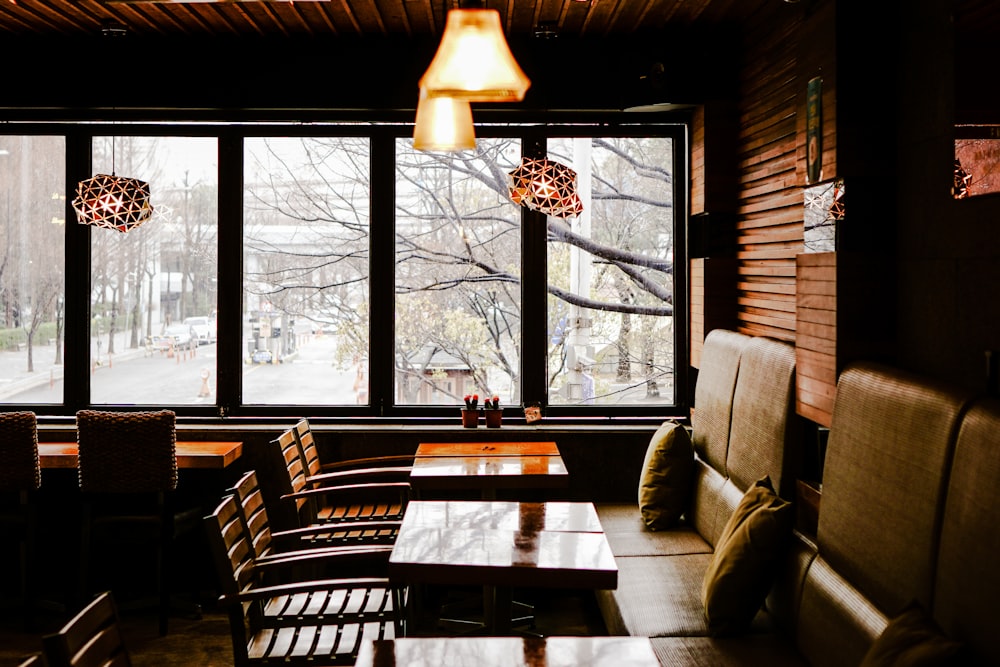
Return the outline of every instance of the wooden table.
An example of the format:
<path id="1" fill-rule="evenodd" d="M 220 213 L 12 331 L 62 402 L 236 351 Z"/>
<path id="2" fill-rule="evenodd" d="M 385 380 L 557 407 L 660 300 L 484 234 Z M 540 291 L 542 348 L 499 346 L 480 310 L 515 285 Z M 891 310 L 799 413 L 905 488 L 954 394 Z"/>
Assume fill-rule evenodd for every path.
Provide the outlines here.
<path id="1" fill-rule="evenodd" d="M 543 502 L 432 500 L 410 502 L 404 515 L 404 524 L 412 527 L 425 526 L 453 529 L 466 528 L 490 528 L 504 530 L 529 532 L 548 531 L 601 533 L 603 529 L 594 505 L 588 502 L 571 502 L 555 501 Z"/>
<path id="2" fill-rule="evenodd" d="M 241 456 L 243 443 L 239 441 L 176 441 L 177 466 L 182 469 L 222 469 L 227 467 Z M 39 442 L 38 449 L 41 468 L 53 469 L 75 469 L 78 465 L 78 444 L 74 442 Z"/>
<path id="3" fill-rule="evenodd" d="M 433 665 L 437 667 L 465 667 L 472 665 L 479 667 L 660 667 L 648 637 L 607 636 L 595 637 L 576 636 L 572 637 L 551 636 L 546 638 L 528 638 L 508 637 L 398 638 L 394 640 L 378 640 L 362 644 L 355 667 L 401 667 L 413 665 Z"/>
<path id="4" fill-rule="evenodd" d="M 443 456 L 450 457 L 481 456 L 560 456 L 556 442 L 546 441 L 538 442 L 456 442 L 420 443 L 416 451 L 415 457 Z"/>
<path id="5" fill-rule="evenodd" d="M 477 442 L 473 443 L 422 443 L 418 447 L 410 475 L 410 484 L 418 494 L 425 490 L 479 490 L 484 499 L 494 498 L 498 489 L 523 489 L 564 488 L 569 485 L 569 474 L 554 442 Z"/>
<path id="6" fill-rule="evenodd" d="M 391 580 L 407 584 L 483 585 L 485 597 L 485 627 L 490 634 L 509 634 L 511 617 L 511 589 L 517 587 L 613 589 L 617 587 L 618 571 L 615 560 L 591 503 L 498 503 L 494 501 L 417 501 L 409 503 L 390 556 L 388 568 Z"/>

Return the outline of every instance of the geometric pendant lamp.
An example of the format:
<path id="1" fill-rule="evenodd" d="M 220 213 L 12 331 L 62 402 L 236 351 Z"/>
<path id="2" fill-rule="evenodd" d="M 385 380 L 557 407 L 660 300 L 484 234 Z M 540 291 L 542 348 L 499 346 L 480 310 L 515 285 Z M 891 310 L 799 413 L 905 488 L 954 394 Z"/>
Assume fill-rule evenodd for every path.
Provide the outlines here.
<path id="1" fill-rule="evenodd" d="M 114 175 L 98 174 L 77 184 L 77 195 L 72 204 L 80 224 L 86 224 L 115 230 L 125 233 L 143 224 L 152 216 L 153 208 L 150 202 L 150 189 L 148 183 L 137 179 L 120 177 Z"/>
<path id="2" fill-rule="evenodd" d="M 519 166 L 509 173 L 509 196 L 514 203 L 550 216 L 564 218 L 574 217 L 583 212 L 583 205 L 577 191 L 576 172 L 569 167 L 553 160 L 523 157 Z"/>

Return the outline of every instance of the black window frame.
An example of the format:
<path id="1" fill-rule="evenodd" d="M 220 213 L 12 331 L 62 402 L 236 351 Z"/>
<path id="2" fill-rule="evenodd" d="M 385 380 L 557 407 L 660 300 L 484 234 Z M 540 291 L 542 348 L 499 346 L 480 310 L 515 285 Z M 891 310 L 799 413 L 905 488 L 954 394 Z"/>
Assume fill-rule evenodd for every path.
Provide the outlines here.
<path id="1" fill-rule="evenodd" d="M 83 408 L 146 409 L 147 405 L 90 404 L 90 351 L 88 341 L 91 227 L 76 224 L 71 204 L 76 183 L 91 176 L 91 139 L 96 136 L 184 136 L 217 137 L 219 150 L 218 253 L 218 343 L 216 401 L 214 405 L 163 405 L 190 421 L 209 423 L 222 419 L 278 419 L 304 415 L 331 422 L 449 424 L 458 420 L 455 406 L 409 406 L 393 404 L 394 368 L 392 356 L 371 354 L 369 404 L 355 406 L 243 405 L 241 391 L 243 364 L 241 345 L 222 345 L 223 340 L 241 340 L 243 197 L 243 137 L 334 136 L 369 136 L 372 141 L 371 263 L 370 276 L 372 331 L 370 349 L 392 349 L 394 310 L 394 220 L 395 140 L 412 135 L 412 123 L 389 120 L 345 120 L 305 123 L 241 122 L 183 122 L 25 123 L 5 126 L 3 134 L 61 135 L 66 137 L 66 262 L 64 403 L 60 404 L 5 404 L 5 410 L 30 409 L 42 416 L 68 416 Z M 688 407 L 688 256 L 686 239 L 690 150 L 689 127 L 683 120 L 646 121 L 633 113 L 611 112 L 599 114 L 548 114 L 545 118 L 491 119 L 476 124 L 477 137 L 520 137 L 523 155 L 545 157 L 547 137 L 669 137 L 676 142 L 673 153 L 674 193 L 674 403 L 649 406 L 547 405 L 546 316 L 522 321 L 522 405 L 540 405 L 548 423 L 588 423 L 611 419 L 648 423 L 686 415 Z M 522 310 L 526 313 L 547 311 L 545 215 L 522 208 Z M 520 406 L 507 406 L 504 419 L 513 424 L 523 417 Z"/>

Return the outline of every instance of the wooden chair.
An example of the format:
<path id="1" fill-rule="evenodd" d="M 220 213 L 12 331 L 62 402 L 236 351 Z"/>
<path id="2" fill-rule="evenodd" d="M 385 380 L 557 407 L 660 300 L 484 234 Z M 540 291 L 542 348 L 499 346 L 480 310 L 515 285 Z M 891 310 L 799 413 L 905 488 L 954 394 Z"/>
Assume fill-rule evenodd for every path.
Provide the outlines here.
<path id="1" fill-rule="evenodd" d="M 318 523 L 358 521 L 401 521 L 410 494 L 410 482 L 368 481 L 379 476 L 367 471 L 334 472 L 334 477 L 323 476 L 322 480 L 308 478 L 304 460 L 293 429 L 288 429 L 269 443 L 269 455 L 277 473 L 278 496 L 285 509 L 280 517 L 282 529 L 300 528 Z"/>
<path id="2" fill-rule="evenodd" d="M 261 578 L 266 571 L 289 566 L 305 556 L 291 556 L 287 559 L 275 558 L 266 562 L 256 558 L 236 497 L 229 494 L 204 520 L 221 590 L 220 603 L 228 612 L 233 645 L 234 662 L 237 667 L 280 663 L 290 667 L 297 665 L 353 665 L 361 646 L 371 640 L 390 639 L 404 634 L 402 589 L 391 586 L 387 578 L 354 576 L 325 579 L 306 579 L 275 585 L 261 585 Z M 383 567 L 392 547 L 378 546 L 316 550 L 324 553 L 311 555 L 329 562 L 340 561 L 353 567 L 366 562 L 377 568 Z"/>
<path id="3" fill-rule="evenodd" d="M 78 475 L 82 501 L 81 544 L 78 595 L 81 600 L 88 594 L 88 581 L 92 574 L 92 546 L 94 533 L 101 529 L 116 529 L 115 534 L 120 535 L 122 526 L 128 527 L 130 538 L 138 528 L 157 545 L 155 563 L 160 635 L 166 635 L 170 605 L 170 576 L 174 541 L 177 536 L 197 526 L 203 510 L 196 507 L 180 509 L 176 498 L 177 478 L 175 412 L 167 410 L 140 412 L 81 410 L 76 415 L 79 451 Z"/>
<path id="4" fill-rule="evenodd" d="M 35 560 L 37 523 L 36 518 L 36 503 L 32 496 L 41 487 L 41 475 L 38 451 L 36 414 L 28 411 L 0 412 L 0 499 L 0 529 L 7 544 L 17 544 L 20 576 L 20 588 L 17 604 L 22 607 L 22 619 L 26 628 L 30 629 L 33 623 L 36 592 L 35 588 L 36 578 L 33 564 Z"/>
<path id="5" fill-rule="evenodd" d="M 307 477 L 319 484 L 336 477 L 322 477 L 326 474 L 347 471 L 361 472 L 368 471 L 373 477 L 378 476 L 380 479 L 406 481 L 409 477 L 415 455 L 411 454 L 346 459 L 334 462 L 325 462 L 321 460 L 309 420 L 301 419 L 293 426 L 293 431 L 299 445 L 304 460 Z"/>
<path id="6" fill-rule="evenodd" d="M 49 667 L 131 667 L 132 663 L 121 633 L 117 608 L 111 591 L 106 591 L 100 594 L 57 632 L 44 636 L 42 640 L 45 663 Z"/>
<path id="7" fill-rule="evenodd" d="M 287 557 L 288 553 L 335 547 L 358 545 L 391 544 L 398 530 L 400 521 L 327 523 L 320 523 L 288 530 L 272 531 L 264 498 L 255 470 L 245 471 L 231 490 L 239 504 L 243 521 L 257 560 L 264 560 L 274 557 Z"/>

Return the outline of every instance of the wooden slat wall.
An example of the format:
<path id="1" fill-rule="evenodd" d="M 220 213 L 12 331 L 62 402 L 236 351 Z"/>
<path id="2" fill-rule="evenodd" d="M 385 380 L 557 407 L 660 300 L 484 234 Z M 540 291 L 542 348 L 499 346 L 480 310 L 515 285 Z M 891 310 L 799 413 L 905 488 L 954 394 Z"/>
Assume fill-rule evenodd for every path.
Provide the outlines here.
<path id="1" fill-rule="evenodd" d="M 796 333 L 796 255 L 802 251 L 803 205 L 801 182 L 797 176 L 798 110 L 800 90 L 804 85 L 797 76 L 798 31 L 802 21 L 789 19 L 776 23 L 776 15 L 768 12 L 746 34 L 746 64 L 741 74 L 738 147 L 739 165 L 737 241 L 739 330 L 752 335 L 765 335 L 794 342 Z"/>
<path id="2" fill-rule="evenodd" d="M 796 356 L 796 407 L 797 413 L 821 425 L 830 427 L 837 377 L 837 255 L 833 252 L 801 254 L 797 258 L 797 327 L 795 344 Z"/>
<path id="3" fill-rule="evenodd" d="M 736 261 L 731 258 L 697 258 L 690 261 L 690 306 L 691 310 L 690 329 L 690 365 L 695 368 L 700 368 L 700 359 L 705 335 L 715 328 L 736 329 L 736 324 L 732 307 L 734 288 L 736 277 Z"/>

